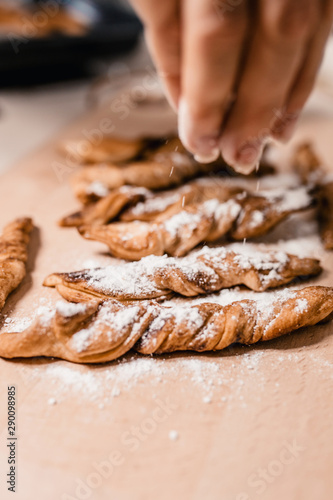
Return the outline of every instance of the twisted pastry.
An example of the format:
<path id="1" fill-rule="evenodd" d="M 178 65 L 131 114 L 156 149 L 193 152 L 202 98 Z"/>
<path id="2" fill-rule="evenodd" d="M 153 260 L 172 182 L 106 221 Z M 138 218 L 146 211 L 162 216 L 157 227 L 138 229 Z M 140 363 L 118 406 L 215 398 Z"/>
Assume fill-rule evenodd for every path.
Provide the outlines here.
<path id="1" fill-rule="evenodd" d="M 17 288 L 25 276 L 26 272 L 25 264 L 28 257 L 27 252 L 27 248 L 29 241 L 29 234 L 32 230 L 33 226 L 31 218 L 21 218 L 14 221 L 6 226 L 0 239 L 0 312 L 3 307 L 8 296 L 13 290 Z"/>
<path id="2" fill-rule="evenodd" d="M 124 185 L 138 186 L 156 190 L 164 189 L 180 185 L 185 181 L 204 174 L 220 172 L 231 174 L 232 170 L 220 159 L 210 164 L 200 164 L 186 151 L 179 139 L 177 137 L 168 139 L 166 143 L 154 149 L 145 149 L 141 151 L 142 158 L 130 163 L 119 165 L 110 163 L 104 165 L 100 164 L 88 165 L 72 177 L 72 184 L 75 195 L 84 205 L 107 195 L 112 190 Z M 274 168 L 263 159 L 255 176 L 274 173 Z M 89 151 L 94 146 L 88 145 Z"/>
<path id="3" fill-rule="evenodd" d="M 83 209 L 63 218 L 59 221 L 59 225 L 63 227 L 76 227 L 85 224 L 105 224 L 119 215 L 123 209 L 144 200 L 149 192 L 143 188 L 140 188 L 128 186 L 123 186 L 114 190 L 105 197 L 94 203 L 84 206 Z"/>
<path id="4" fill-rule="evenodd" d="M 156 218 L 156 222 L 142 222 L 136 221 L 128 223 L 123 222 L 100 226 L 92 225 L 84 225 L 78 228 L 81 235 L 88 239 L 100 241 L 107 244 L 112 254 L 117 257 L 132 260 L 137 260 L 148 255 L 162 255 L 166 253 L 173 256 L 183 256 L 201 242 L 213 242 L 226 235 L 236 240 L 256 237 L 266 233 L 289 215 L 309 208 L 313 202 L 305 187 L 291 189 L 278 193 L 273 191 L 256 195 L 245 192 L 221 204 L 217 199 L 211 199 L 202 203 L 192 204 L 186 207 L 180 212 L 169 216 L 168 210 Z"/>
<path id="5" fill-rule="evenodd" d="M 292 159 L 292 163 L 295 171 L 300 178 L 303 184 L 308 185 L 316 185 L 322 181 L 325 173 L 322 167 L 322 163 L 318 156 L 315 152 L 311 143 L 306 142 L 301 144 L 296 148 Z"/>
<path id="6" fill-rule="evenodd" d="M 58 303 L 56 309 L 37 318 L 33 325 L 20 333 L 1 333 L 0 338 L 0 356 L 7 358 L 42 356 L 56 357 L 79 363 L 99 363 L 117 359 L 133 348 L 137 351 L 144 354 L 165 353 L 182 350 L 204 351 L 221 350 L 236 342 L 244 344 L 253 344 L 261 340 L 269 340 L 291 332 L 305 326 L 314 325 L 330 317 L 333 310 L 333 288 L 316 286 L 296 291 L 285 290 L 266 297 L 261 296 L 258 300 L 244 299 L 225 306 L 210 302 L 193 305 L 174 305 L 170 307 L 151 301 L 138 302 L 128 305 L 115 301 L 101 302 L 97 300 L 83 304 Z"/>
<path id="7" fill-rule="evenodd" d="M 143 138 L 133 139 L 132 140 L 108 136 L 104 136 L 97 144 L 87 139 L 69 140 L 59 146 L 60 151 L 64 154 L 70 155 L 77 159 L 78 162 L 84 164 L 110 162 L 122 162 L 130 160 L 138 156 L 147 145 L 149 141 Z"/>
<path id="8" fill-rule="evenodd" d="M 318 215 L 319 228 L 322 241 L 325 249 L 329 250 L 333 250 L 333 181 L 321 184 L 318 189 L 319 204 Z"/>
<path id="9" fill-rule="evenodd" d="M 245 191 L 241 186 L 231 182 L 229 180 L 213 176 L 215 177 L 204 177 L 193 181 L 183 186 L 156 193 L 145 188 L 140 188 L 132 186 L 123 186 L 113 190 L 106 196 L 94 203 L 84 206 L 81 211 L 72 214 L 62 219 L 59 223 L 62 226 L 73 227 L 88 224 L 104 224 L 119 216 L 121 220 L 126 221 L 140 220 L 149 221 L 154 221 L 156 217 L 167 212 L 169 216 L 179 212 L 185 207 L 193 203 L 197 203 L 214 198 L 222 202 L 227 200 Z"/>
<path id="10" fill-rule="evenodd" d="M 63 297 L 72 302 L 88 301 L 95 297 L 103 299 L 115 299 L 123 301 L 145 299 L 164 298 L 174 292 L 184 296 L 191 297 L 201 294 L 206 294 L 237 285 L 245 285 L 252 290 L 261 291 L 288 283 L 298 276 L 318 275 L 321 271 L 319 260 L 305 258 L 305 259 L 279 251 L 261 252 L 257 250 L 237 252 L 223 248 L 205 248 L 184 258 L 177 258 L 150 256 L 135 262 L 67 273 L 56 273 L 48 276 L 44 282 L 45 286 L 55 287 Z"/>
<path id="11" fill-rule="evenodd" d="M 312 145 L 308 143 L 304 143 L 299 146 L 294 155 L 293 161 L 294 167 L 301 179 L 303 183 L 312 186 L 315 194 L 318 200 L 317 218 L 319 226 L 320 235 L 325 249 L 329 250 L 333 250 L 333 183 L 332 178 L 328 177 L 322 165 L 322 162 L 314 151 Z"/>
<path id="12" fill-rule="evenodd" d="M 112 165 L 100 165 L 88 166 L 81 170 L 73 176 L 72 181 L 73 190 L 77 198 L 84 204 L 91 200 L 92 188 L 96 182 L 103 187 L 106 193 L 123 185 L 130 185 L 143 187 L 151 189 L 161 189 L 181 184 L 186 180 L 208 171 L 208 167 L 195 162 L 191 158 L 186 155 L 176 152 L 166 157 L 159 157 L 155 159 L 148 159 L 133 163 L 120 166 Z"/>
<path id="13" fill-rule="evenodd" d="M 198 175 L 204 172 L 208 172 L 212 170 L 212 166 L 202 165 L 196 162 L 193 158 L 185 149 L 178 138 L 169 138 L 166 143 L 154 150 L 146 150 L 142 159 L 123 164 L 100 164 L 88 165 L 73 176 L 72 181 L 73 190 L 78 199 L 85 204 L 90 201 L 94 201 L 97 198 L 92 198 L 94 185 L 102 186 L 105 194 L 112 190 L 120 187 L 124 185 L 129 185 L 143 187 L 151 189 L 161 189 L 181 184 L 185 180 Z M 97 197 L 98 199 L 101 188 L 97 190 Z"/>

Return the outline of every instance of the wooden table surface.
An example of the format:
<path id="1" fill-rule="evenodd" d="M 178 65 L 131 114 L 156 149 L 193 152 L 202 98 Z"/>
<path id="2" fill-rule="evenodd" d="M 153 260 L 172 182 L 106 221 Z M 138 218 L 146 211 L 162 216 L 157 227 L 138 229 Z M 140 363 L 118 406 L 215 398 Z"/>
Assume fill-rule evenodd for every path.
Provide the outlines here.
<path id="1" fill-rule="evenodd" d="M 217 354 L 177 354 L 153 358 L 131 354 L 122 360 L 100 366 L 80 366 L 57 360 L 36 359 L 24 361 L 0 360 L 0 472 L 0 499 L 15 498 L 22 500 L 56 499 L 141 500 L 187 499 L 196 500 L 281 500 L 333 499 L 333 428 L 333 359 L 333 323 L 301 330 L 295 334 L 251 347 L 234 347 Z M 74 165 L 64 163 L 55 148 L 61 138 L 78 136 L 99 126 L 103 117 L 111 117 L 107 108 L 91 113 L 0 178 L 0 226 L 17 216 L 32 215 L 38 228 L 33 234 L 27 276 L 21 287 L 11 297 L 3 312 L 2 322 L 12 327 L 59 299 L 55 290 L 41 287 L 44 277 L 52 271 L 68 271 L 81 268 L 92 262 L 110 262 L 103 245 L 82 240 L 74 229 L 60 229 L 56 224 L 57 218 L 77 207 L 68 184 L 68 175 Z M 131 135 L 153 131 L 162 134 L 172 129 L 175 118 L 162 106 L 156 108 L 148 105 L 132 109 L 128 116 L 113 115 L 114 133 Z M 16 496 L 7 491 L 6 402 L 8 385 L 17 385 L 17 443 L 18 471 Z M 295 140 L 305 137 L 313 140 L 327 163 L 333 165 L 333 121 L 330 116 L 309 116 L 302 124 Z M 325 271 L 314 283 L 332 285 L 333 256 L 320 251 Z M 288 233 L 307 234 L 306 218 L 288 221 Z M 268 237 L 273 242 L 287 233 L 285 224 Z M 63 179 L 59 178 L 59 163 L 66 167 Z"/>

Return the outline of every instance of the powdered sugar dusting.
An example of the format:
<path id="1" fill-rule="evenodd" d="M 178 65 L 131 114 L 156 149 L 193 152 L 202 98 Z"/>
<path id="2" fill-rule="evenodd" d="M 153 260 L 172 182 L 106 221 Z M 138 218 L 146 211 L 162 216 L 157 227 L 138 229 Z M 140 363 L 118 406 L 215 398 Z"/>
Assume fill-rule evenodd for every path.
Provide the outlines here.
<path id="1" fill-rule="evenodd" d="M 268 190 L 267 191 L 263 190 L 259 192 L 259 194 L 266 197 L 270 200 L 276 202 L 276 209 L 281 212 L 299 210 L 307 207 L 311 205 L 312 199 L 310 195 L 306 186 L 301 186 L 293 189 L 286 189 L 280 188 Z"/>
<path id="2" fill-rule="evenodd" d="M 222 203 L 216 199 L 212 199 L 205 202 L 202 207 L 203 211 L 206 215 L 214 217 L 217 221 L 224 217 L 230 217 L 234 219 L 238 216 L 241 210 L 241 206 L 236 200 L 232 199 Z"/>
<path id="3" fill-rule="evenodd" d="M 2 330 L 8 332 L 21 332 L 23 331 L 31 325 L 32 321 L 30 317 L 26 316 L 24 317 L 19 317 L 13 318 L 9 317 L 5 318 L 5 319 L 2 324 Z"/>
<path id="4" fill-rule="evenodd" d="M 209 248 L 205 246 L 200 250 L 191 252 L 187 257 L 175 258 L 165 256 L 148 256 L 136 262 L 113 265 L 102 268 L 94 268 L 70 274 L 70 280 L 84 279 L 88 287 L 95 291 L 114 297 L 124 298 L 128 297 L 141 298 L 157 297 L 168 292 L 160 288 L 155 276 L 157 271 L 179 270 L 188 280 L 194 280 L 201 275 L 206 277 L 212 283 L 218 279 L 218 274 L 214 271 L 214 266 L 219 269 L 220 274 L 223 270 L 227 275 L 229 271 L 230 260 L 237 264 L 240 270 L 249 270 L 254 269 L 259 272 L 262 283 L 268 284 L 273 280 L 280 280 L 279 272 L 289 263 L 289 257 L 285 252 L 276 250 L 260 251 L 256 246 L 235 244 L 228 247 Z"/>
<path id="5" fill-rule="evenodd" d="M 88 185 L 86 189 L 86 193 L 89 195 L 90 194 L 95 195 L 102 198 L 103 197 L 107 196 L 109 194 L 109 190 L 107 186 L 103 183 L 100 181 L 93 181 L 92 183 Z"/>
<path id="6" fill-rule="evenodd" d="M 308 301 L 305 299 L 297 299 L 296 302 L 296 306 L 295 310 L 299 313 L 303 313 L 303 312 L 307 311 L 307 310 L 309 306 Z"/>
<path id="7" fill-rule="evenodd" d="M 167 219 L 164 223 L 164 228 L 172 237 L 176 237 L 181 230 L 185 227 L 190 231 L 194 231 L 196 229 L 202 218 L 202 216 L 198 213 L 191 213 L 184 210 Z"/>
<path id="8" fill-rule="evenodd" d="M 80 303 L 76 304 L 63 301 L 58 301 L 56 305 L 56 309 L 58 313 L 65 317 L 69 317 L 73 316 L 77 314 L 83 313 L 87 310 L 87 305 L 84 303 Z"/>

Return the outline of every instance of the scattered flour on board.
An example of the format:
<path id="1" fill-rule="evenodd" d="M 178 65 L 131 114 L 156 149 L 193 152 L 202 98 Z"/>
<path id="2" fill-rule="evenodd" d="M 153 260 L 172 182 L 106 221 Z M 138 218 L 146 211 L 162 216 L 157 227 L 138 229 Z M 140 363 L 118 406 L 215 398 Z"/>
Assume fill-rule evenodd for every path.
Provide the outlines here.
<path id="1" fill-rule="evenodd" d="M 169 433 L 169 439 L 172 441 L 177 441 L 179 439 L 179 435 L 178 431 L 174 430 L 170 430 Z"/>
<path id="2" fill-rule="evenodd" d="M 43 379 L 43 383 L 48 386 L 52 395 L 48 402 L 52 406 L 51 399 L 59 403 L 75 395 L 82 400 L 87 399 L 98 403 L 111 401 L 115 398 L 125 396 L 131 391 L 136 391 L 140 385 L 149 386 L 155 392 L 164 384 L 176 383 L 180 391 L 185 382 L 194 388 L 194 394 L 201 393 L 201 399 L 208 398 L 206 402 L 211 401 L 214 391 L 223 387 L 227 388 L 231 383 L 240 389 L 244 385 L 239 382 L 248 374 L 249 370 L 258 371 L 264 352 L 252 350 L 244 355 L 236 355 L 239 365 L 237 376 L 231 375 L 230 371 L 234 365 L 232 357 L 221 362 L 213 357 L 191 356 L 147 357 L 136 355 L 129 355 L 125 358 L 108 365 L 92 366 L 77 365 L 58 360 L 40 365 L 32 365 L 26 364 L 18 365 L 18 369 L 23 378 L 36 383 Z"/>

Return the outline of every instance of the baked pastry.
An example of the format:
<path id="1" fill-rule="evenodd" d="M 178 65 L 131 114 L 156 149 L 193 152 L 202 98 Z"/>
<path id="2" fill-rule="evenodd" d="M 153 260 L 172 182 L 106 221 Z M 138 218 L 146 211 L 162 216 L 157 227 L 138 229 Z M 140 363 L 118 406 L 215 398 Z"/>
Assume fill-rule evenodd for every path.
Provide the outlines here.
<path id="1" fill-rule="evenodd" d="M 206 247 L 186 257 L 179 258 L 151 256 L 144 258 L 137 262 L 112 265 L 103 268 L 87 269 L 81 271 L 66 273 L 56 273 L 48 276 L 44 282 L 45 286 L 56 287 L 59 293 L 70 302 L 77 302 L 91 300 L 97 297 L 103 299 L 116 299 L 121 301 L 164 298 L 175 293 L 189 297 L 214 292 L 237 285 L 245 285 L 252 290 L 261 291 L 288 283 L 296 277 L 302 276 L 317 275 L 322 271 L 318 260 L 307 258 L 302 258 L 279 251 L 268 251 L 264 252 L 257 250 L 250 251 L 246 248 L 237 252 L 221 247 L 213 248 Z"/>
<path id="2" fill-rule="evenodd" d="M 3 5 L 0 5 L 0 30 L 2 31 L 4 30 L 15 34 L 21 30 L 23 25 L 23 12 L 19 9 Z"/>
<path id="3" fill-rule="evenodd" d="M 235 174 L 221 159 L 209 164 L 202 164 L 195 161 L 193 157 L 183 146 L 181 142 L 177 137 L 173 137 L 157 147 L 147 138 L 146 148 L 140 151 L 141 158 L 133 161 L 121 164 L 111 163 L 102 164 L 97 162 L 86 166 L 74 175 L 72 179 L 72 184 L 75 195 L 84 205 L 107 195 L 111 191 L 125 185 L 139 186 L 155 190 L 164 189 L 180 185 L 185 181 L 206 174 L 217 173 L 217 172 L 230 175 Z M 97 146 L 95 148 L 89 144 L 86 154 L 82 151 L 83 156 L 90 161 L 97 160 L 97 155 L 101 154 Z M 256 176 L 274 173 L 274 167 L 263 161 L 258 171 L 255 172 Z M 70 152 L 80 156 L 81 152 L 78 148 L 79 143 L 76 143 L 76 149 L 72 147 Z M 90 153 L 94 149 L 94 154 Z"/>
<path id="4" fill-rule="evenodd" d="M 88 139 L 69 140 L 60 145 L 60 150 L 64 155 L 68 154 L 77 159 L 78 163 L 85 164 L 90 164 L 108 162 L 124 162 L 132 159 L 138 156 L 143 150 L 149 141 L 141 138 L 131 140 L 109 136 L 103 136 L 100 141 L 96 144 Z"/>
<path id="5" fill-rule="evenodd" d="M 260 194 L 243 193 L 232 198 L 225 202 L 220 202 L 216 199 L 210 199 L 202 203 L 194 203 L 171 215 L 167 211 L 156 218 L 156 222 L 143 222 L 139 221 L 112 223 L 108 225 L 83 225 L 78 228 L 81 235 L 87 239 L 100 241 L 108 245 L 112 255 L 129 260 L 138 260 L 148 255 L 162 255 L 166 253 L 172 256 L 183 256 L 202 242 L 213 242 L 225 236 L 237 240 L 242 240 L 263 235 L 291 214 L 304 210 L 312 206 L 313 200 L 305 187 L 279 191 L 271 191 Z"/>
<path id="6" fill-rule="evenodd" d="M 103 188 L 105 195 L 110 191 L 125 185 L 139 186 L 151 189 L 163 189 L 174 186 L 179 185 L 186 180 L 207 172 L 207 168 L 196 162 L 186 155 L 176 153 L 166 160 L 161 157 L 156 159 L 149 159 L 129 164 L 119 165 L 98 165 L 88 166 L 79 170 L 72 178 L 72 184 L 75 196 L 84 204 L 99 197 L 91 198 L 94 193 L 94 187 L 96 183 Z"/>
<path id="7" fill-rule="evenodd" d="M 313 149 L 312 145 L 308 143 L 304 143 L 299 146 L 294 155 L 293 162 L 295 169 L 304 184 L 311 186 L 318 200 L 318 207 L 317 216 L 319 227 L 320 235 L 325 249 L 329 250 L 333 250 L 333 181 L 331 176 L 328 176 L 324 169 L 321 161 Z"/>
<path id="8" fill-rule="evenodd" d="M 120 220 L 130 222 L 135 220 L 146 221 L 155 221 L 161 215 L 165 218 L 180 212 L 186 207 L 195 204 L 204 202 L 213 199 L 223 202 L 227 201 L 244 192 L 244 187 L 232 179 L 215 176 L 208 176 L 197 179 L 177 188 L 156 193 L 152 192 L 141 201 L 126 208 L 120 215 Z"/>
<path id="9" fill-rule="evenodd" d="M 333 250 L 333 181 L 327 182 L 321 184 L 318 189 L 319 206 L 318 213 L 318 219 L 320 234 L 323 244 L 325 249 L 329 250 Z"/>
<path id="10" fill-rule="evenodd" d="M 29 218 L 21 218 L 14 221 L 5 227 L 0 238 L 0 312 L 9 294 L 17 288 L 22 281 L 26 274 L 26 269 L 25 265 L 28 257 L 27 248 L 29 241 L 29 235 L 33 228 L 32 220 Z"/>
<path id="11" fill-rule="evenodd" d="M 60 33 L 69 36 L 80 36 L 84 35 L 87 31 L 88 27 L 87 23 L 83 21 L 74 15 L 70 13 L 64 8 L 60 8 L 56 14 L 49 17 L 47 24 L 40 34 L 44 36 L 54 33 Z"/>
<path id="12" fill-rule="evenodd" d="M 85 224 L 104 224 L 117 217 L 122 210 L 127 207 L 137 203 L 146 198 L 149 193 L 145 188 L 140 188 L 132 186 L 123 186 L 114 190 L 109 194 L 95 203 L 92 203 L 83 207 L 83 209 L 63 218 L 59 221 L 59 225 L 63 227 L 76 227 Z"/>
<path id="13" fill-rule="evenodd" d="M 55 357 L 78 363 L 100 363 L 117 359 L 133 348 L 143 354 L 166 353 L 185 350 L 200 351 L 215 351 L 223 349 L 236 342 L 250 345 L 262 340 L 269 340 L 286 334 L 305 326 L 311 326 L 329 318 L 333 311 L 333 288 L 313 286 L 296 291 L 284 290 L 265 297 L 261 293 L 258 299 L 246 299 L 234 302 L 224 306 L 211 302 L 196 304 L 167 306 L 151 301 L 139 301 L 133 304 L 126 304 L 116 301 L 107 301 L 103 303 L 99 300 L 78 304 L 58 303 L 55 311 L 51 311 L 38 317 L 31 327 L 19 333 L 1 333 L 0 338 L 0 357 L 8 358 L 42 356 Z"/>
<path id="14" fill-rule="evenodd" d="M 26 8 L 23 6 L 19 8 L 0 5 L 0 29 L 11 35 L 26 37 L 42 37 L 47 36 L 55 32 L 59 32 L 66 35 L 77 36 L 84 34 L 87 30 L 87 25 L 58 5 L 57 11 L 53 11 L 51 15 L 47 15 L 46 22 L 36 22 L 34 16 L 39 13 L 37 8 Z M 33 28 L 29 30 L 26 29 L 27 24 Z"/>
<path id="15" fill-rule="evenodd" d="M 154 221 L 156 217 L 167 212 L 169 216 L 179 212 L 185 207 L 193 203 L 199 203 L 214 198 L 220 201 L 226 201 L 238 194 L 244 192 L 244 189 L 233 182 L 223 178 L 213 176 L 211 177 L 203 177 L 176 188 L 163 191 L 157 193 L 147 189 L 131 186 L 125 186 L 112 190 L 108 195 L 93 203 L 86 205 L 81 210 L 62 219 L 59 223 L 62 226 L 79 226 L 85 224 L 104 224 L 119 216 L 121 220 L 126 221 L 140 220 L 149 221 Z"/>
<path id="16" fill-rule="evenodd" d="M 315 152 L 311 143 L 306 142 L 300 144 L 295 150 L 294 155 L 293 153 L 292 163 L 295 171 L 300 178 L 303 184 L 308 185 L 318 185 L 322 181 L 326 174 L 322 167 L 322 163 L 318 156 Z"/>

